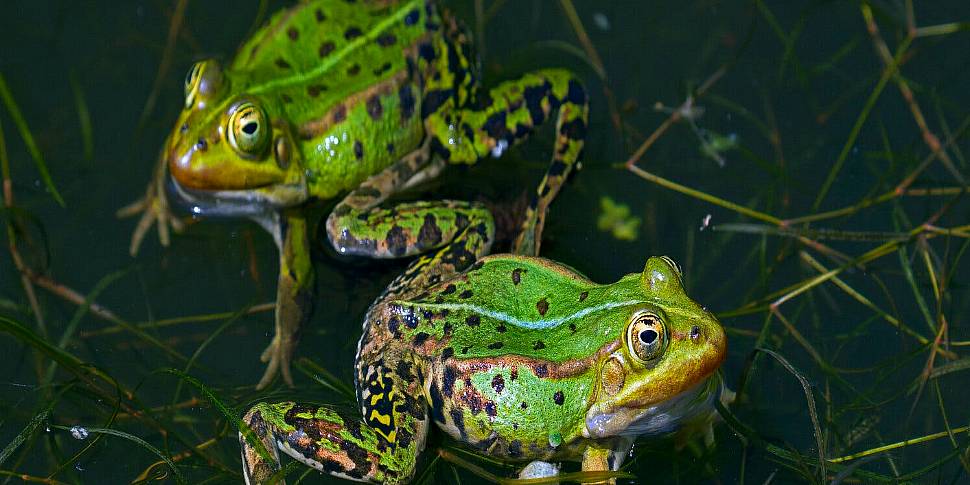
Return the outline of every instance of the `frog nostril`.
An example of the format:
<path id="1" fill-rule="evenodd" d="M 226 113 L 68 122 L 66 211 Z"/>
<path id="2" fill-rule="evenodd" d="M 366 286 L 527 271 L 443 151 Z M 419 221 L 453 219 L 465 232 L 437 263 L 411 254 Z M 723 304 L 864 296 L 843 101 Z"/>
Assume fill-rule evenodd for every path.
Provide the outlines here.
<path id="1" fill-rule="evenodd" d="M 699 326 L 695 325 L 691 328 L 689 336 L 691 340 L 695 342 L 699 339 L 700 335 L 700 330 Z"/>
<path id="2" fill-rule="evenodd" d="M 180 128 L 180 133 L 184 134 L 185 133 L 188 131 L 189 127 L 187 123 L 183 123 Z"/>
<path id="3" fill-rule="evenodd" d="M 197 142 L 195 146 L 198 151 L 206 151 L 208 147 L 206 140 L 204 138 L 200 138 Z"/>

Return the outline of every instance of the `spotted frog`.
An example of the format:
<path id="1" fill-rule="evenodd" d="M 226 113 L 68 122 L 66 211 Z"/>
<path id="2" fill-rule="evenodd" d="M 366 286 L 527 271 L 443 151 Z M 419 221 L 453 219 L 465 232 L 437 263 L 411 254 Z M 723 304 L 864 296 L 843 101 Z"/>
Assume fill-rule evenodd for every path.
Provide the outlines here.
<path id="1" fill-rule="evenodd" d="M 616 471 L 622 463 L 636 437 L 661 435 L 712 424 L 714 401 L 721 396 L 721 381 L 715 372 L 726 355 L 726 336 L 716 317 L 686 295 L 679 268 L 669 257 L 649 257 L 642 273 L 628 275 L 611 284 L 596 284 L 566 265 L 534 256 L 507 254 L 482 257 L 490 227 L 475 223 L 450 245 L 413 263 L 368 310 L 355 362 L 355 383 L 360 416 L 342 414 L 329 407 L 288 402 L 255 404 L 243 419 L 257 437 L 249 442 L 240 434 L 244 475 L 248 484 L 265 482 L 280 469 L 280 451 L 316 469 L 348 479 L 378 483 L 402 483 L 412 478 L 432 423 L 459 442 L 490 457 L 527 463 L 520 477 L 557 476 L 559 460 L 580 460 L 584 471 Z"/>
<path id="2" fill-rule="evenodd" d="M 389 211 L 380 206 L 390 195 L 436 176 L 446 164 L 472 164 L 489 155 L 498 156 L 546 121 L 555 121 L 556 135 L 552 160 L 529 205 L 517 246 L 536 249 L 546 210 L 577 161 L 585 137 L 588 103 L 584 86 L 569 72 L 557 69 L 538 70 L 488 90 L 480 89 L 477 64 L 467 32 L 451 17 L 440 13 L 432 1 L 374 1 L 309 0 L 278 13 L 245 43 L 227 69 L 210 59 L 194 64 L 185 81 L 185 105 L 163 149 L 155 177 L 143 199 L 120 211 L 123 215 L 145 211 L 132 239 L 132 253 L 156 219 L 165 244 L 169 224 L 180 225 L 169 212 L 165 185 L 199 215 L 247 216 L 268 229 L 280 249 L 274 338 L 261 357 L 268 365 L 258 387 L 264 387 L 279 373 L 291 385 L 290 365 L 298 329 L 310 313 L 314 275 L 309 253 L 315 225 L 305 210 L 311 202 L 332 199 L 348 192 L 324 223 L 328 240 L 339 253 L 376 258 L 408 257 L 441 248 L 469 226 L 468 213 L 481 210 L 465 203 L 441 213 L 437 205 L 418 202 Z"/>

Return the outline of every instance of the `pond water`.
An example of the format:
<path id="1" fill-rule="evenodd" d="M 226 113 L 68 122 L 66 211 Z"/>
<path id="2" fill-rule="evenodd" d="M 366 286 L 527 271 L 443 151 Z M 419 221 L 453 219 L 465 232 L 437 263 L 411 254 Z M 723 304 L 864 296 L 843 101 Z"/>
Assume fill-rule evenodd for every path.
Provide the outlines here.
<path id="1" fill-rule="evenodd" d="M 626 468 L 636 483 L 735 483 L 866 482 L 970 483 L 970 414 L 967 243 L 970 232 L 966 188 L 970 70 L 966 1 L 788 2 L 441 1 L 476 34 L 486 86 L 540 67 L 567 67 L 585 81 L 592 102 L 582 169 L 573 176 L 549 212 L 541 255 L 570 265 L 601 283 L 641 269 L 650 255 L 667 254 L 683 265 L 688 293 L 719 316 L 730 340 L 722 372 L 726 385 L 739 392 L 728 421 L 715 426 L 715 445 L 639 441 Z M 162 2 L 18 2 L 0 6 L 0 70 L 9 95 L 0 111 L 15 207 L 1 211 L 23 263 L 31 269 L 41 325 L 7 245 L 0 252 L 0 473 L 74 483 L 125 483 L 145 478 L 177 481 L 164 456 L 192 483 L 240 482 L 237 432 L 209 398 L 213 396 L 237 416 L 258 399 L 348 403 L 324 382 L 352 383 L 352 365 L 365 309 L 407 263 L 341 258 L 322 244 L 315 244 L 316 307 L 297 349 L 296 386 L 253 390 L 264 368 L 258 357 L 272 334 L 272 312 L 247 310 L 275 299 L 277 252 L 271 237 L 256 224 L 242 219 L 195 220 L 165 248 L 152 229 L 134 258 L 127 253 L 135 219 L 117 220 L 114 211 L 143 195 L 158 153 L 183 105 L 182 78 L 194 61 L 210 56 L 228 62 L 245 36 L 287 2 Z M 449 167 L 441 177 L 405 196 L 412 198 L 460 198 L 484 201 L 504 220 L 513 219 L 546 168 L 554 131 L 544 127 L 529 141 L 472 167 Z M 453 444 L 436 435 L 418 474 L 431 483 L 481 482 L 475 474 L 432 457 L 440 447 L 457 454 Z M 59 205 L 47 189 L 9 107 L 14 100 L 65 204 Z M 331 483 L 336 479 L 294 467 L 289 483 Z M 623 166 L 653 133 L 658 135 L 630 170 Z M 871 455 L 819 467 L 819 456 L 832 460 L 869 450 Z M 693 101 L 668 128 L 655 133 L 693 93 Z M 514 469 L 485 463 L 492 472 L 511 477 Z M 99 313 L 77 305 L 88 297 L 98 304 Z M 104 318 L 105 310 L 122 319 L 122 325 Z M 181 378 L 166 369 L 178 369 L 198 381 Z M 895 447 L 901 441 L 926 438 L 925 442 Z M 886 55 L 899 63 L 886 71 Z"/>

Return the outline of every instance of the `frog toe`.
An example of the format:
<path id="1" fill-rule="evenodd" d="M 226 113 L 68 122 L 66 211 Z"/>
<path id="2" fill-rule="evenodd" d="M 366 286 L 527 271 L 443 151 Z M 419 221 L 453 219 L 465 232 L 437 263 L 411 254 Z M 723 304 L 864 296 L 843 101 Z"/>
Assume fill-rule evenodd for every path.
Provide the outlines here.
<path id="1" fill-rule="evenodd" d="M 290 387 L 294 387 L 290 366 L 292 355 L 292 348 L 289 348 L 281 343 L 281 339 L 277 335 L 267 347 L 261 355 L 260 360 L 267 364 L 265 372 L 256 387 L 257 391 L 266 388 L 278 374 L 282 375 L 284 382 Z"/>

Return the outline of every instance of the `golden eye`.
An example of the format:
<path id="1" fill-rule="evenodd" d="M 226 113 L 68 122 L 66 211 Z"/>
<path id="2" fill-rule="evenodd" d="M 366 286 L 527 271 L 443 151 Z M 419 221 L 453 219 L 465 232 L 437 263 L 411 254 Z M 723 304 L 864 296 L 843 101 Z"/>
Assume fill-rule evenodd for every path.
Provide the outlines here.
<path id="1" fill-rule="evenodd" d="M 646 312 L 635 316 L 628 328 L 627 340 L 630 353 L 642 363 L 646 363 L 661 356 L 665 348 L 666 334 L 663 322 L 657 314 Z"/>
<path id="2" fill-rule="evenodd" d="M 265 150 L 270 137 L 270 129 L 265 112 L 255 104 L 247 101 L 240 104 L 235 108 L 229 118 L 227 133 L 230 145 L 242 155 L 257 156 Z"/>
<path id="3" fill-rule="evenodd" d="M 193 104 L 198 89 L 197 88 L 202 76 L 204 61 L 199 62 L 195 62 L 186 75 L 184 85 L 185 103 L 185 107 L 188 108 Z"/>

